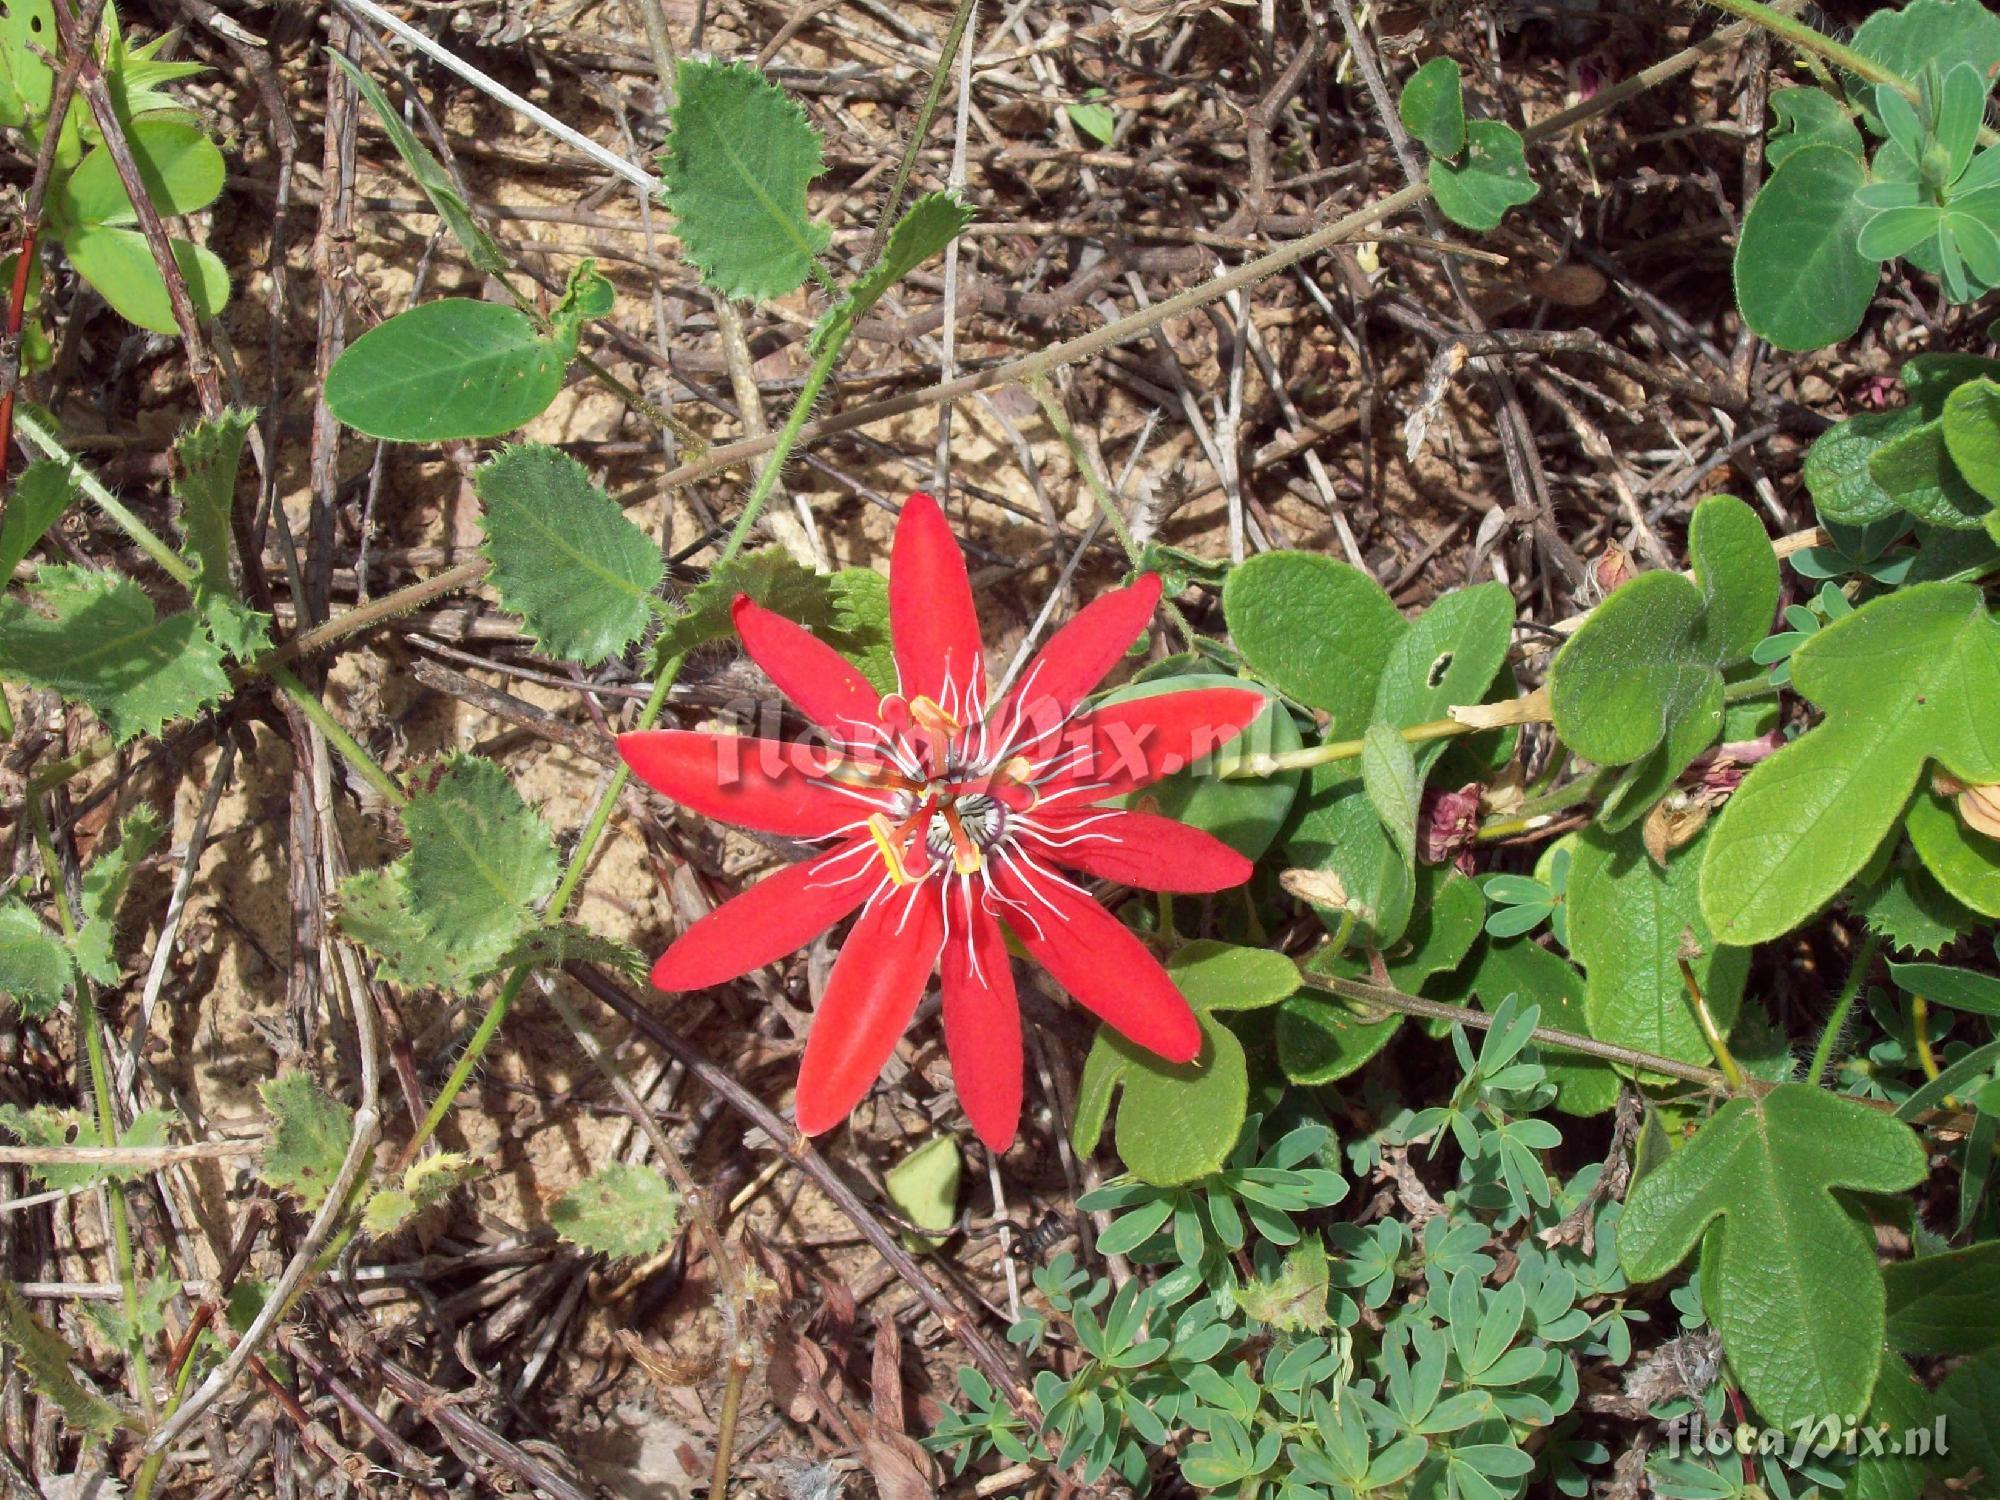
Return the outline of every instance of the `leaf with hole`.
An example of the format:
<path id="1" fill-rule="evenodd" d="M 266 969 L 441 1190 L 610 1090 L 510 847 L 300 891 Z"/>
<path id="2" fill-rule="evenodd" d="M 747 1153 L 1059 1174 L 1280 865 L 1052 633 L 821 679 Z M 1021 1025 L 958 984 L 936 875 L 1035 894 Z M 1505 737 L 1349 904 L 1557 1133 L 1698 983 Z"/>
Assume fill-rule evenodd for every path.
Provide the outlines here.
<path id="1" fill-rule="evenodd" d="M 1404 85 L 1398 100 L 1398 114 L 1403 125 L 1433 157 L 1456 158 L 1466 146 L 1467 130 L 1459 65 L 1452 58 L 1439 56 L 1422 65 Z"/>
<path id="2" fill-rule="evenodd" d="M 1484 233 L 1497 228 L 1508 209 L 1532 201 L 1540 190 L 1528 171 L 1522 137 L 1508 125 L 1492 120 L 1472 120 L 1465 124 L 1466 143 L 1462 154 L 1452 160 L 1432 159 L 1427 176 L 1437 205 L 1446 218 L 1465 228 Z"/>
<path id="3" fill-rule="evenodd" d="M 592 667 L 622 652 L 641 635 L 653 614 L 654 594 L 665 573 L 660 551 L 594 482 L 581 463 L 549 445 L 530 444 L 506 448 L 476 471 L 475 486 L 484 506 L 485 553 L 492 565 L 489 576 L 505 608 L 520 616 L 539 649 L 550 656 Z"/>
<path id="4" fill-rule="evenodd" d="M 1928 582 L 1874 600 L 1814 635 L 1792 658 L 1793 683 L 1825 716 L 1822 722 L 1752 769 L 1709 830 L 1701 878 L 1701 908 L 1717 940 L 1744 946 L 1776 937 L 1809 917 L 1835 895 L 1866 863 L 1901 817 L 1925 764 L 1934 759 L 1969 784 L 2000 780 L 2000 630 L 1976 587 Z"/>
<path id="5" fill-rule="evenodd" d="M 328 373 L 323 394 L 329 408 L 342 423 L 369 436 L 403 442 L 425 442 L 492 437 L 510 432 L 542 413 L 561 391 L 569 355 L 558 342 L 541 334 L 527 314 L 511 306 L 462 298 L 447 298 L 415 306 L 367 331 L 341 354 Z"/>
<path id="6" fill-rule="evenodd" d="M 614 1258 L 649 1256 L 665 1249 L 679 1229 L 681 1199 L 657 1172 L 635 1165 L 615 1162 L 602 1167 L 557 1199 L 550 1209 L 550 1221 L 561 1238 L 584 1249 Z"/>
<path id="7" fill-rule="evenodd" d="M 15 597 L 0 598 L 0 677 L 27 682 L 89 705 L 119 743 L 144 734 L 156 734 L 168 722 L 193 715 L 225 694 L 229 686 L 218 647 L 192 612 L 158 618 L 147 594 L 129 578 L 74 567 L 43 566 L 25 602 Z"/>
<path id="8" fill-rule="evenodd" d="M 412 912 L 430 939 L 455 956 L 475 964 L 492 964 L 536 922 L 536 911 L 555 887 L 559 867 L 548 828 L 499 766 L 488 760 L 462 754 L 449 758 L 405 809 L 404 820 L 411 842 L 406 879 Z"/>
<path id="9" fill-rule="evenodd" d="M 1664 869 L 1645 852 L 1643 831 L 1635 827 L 1614 834 L 1598 827 L 1587 830 L 1576 842 L 1567 883 L 1568 931 L 1572 953 L 1588 977 L 1587 1030 L 1595 1038 L 1686 1062 L 1707 1063 L 1711 1052 L 1694 1014 L 1679 962 L 1689 936 L 1697 953 L 1689 962 L 1716 1025 L 1726 1035 L 1735 1022 L 1748 972 L 1748 951 L 1720 946 L 1702 914 L 1698 898 L 1704 845 L 1713 839 L 1713 823 L 1692 842 L 1671 854 Z"/>
<path id="10" fill-rule="evenodd" d="M 1767 1423 L 1778 1427 L 1866 1409 L 1884 1353 L 1885 1295 L 1871 1232 L 1833 1192 L 1900 1193 L 1923 1181 L 1929 1168 L 1923 1146 L 1908 1126 L 1853 1101 L 1804 1084 L 1787 1083 L 1759 1099 L 1735 1098 L 1724 1104 L 1689 1143 L 1631 1187 L 1618 1228 L 1618 1251 L 1625 1273 L 1637 1282 L 1655 1281 L 1672 1271 L 1707 1233 L 1721 1235 L 1712 1289 L 1717 1324 L 1730 1365 Z"/>
<path id="11" fill-rule="evenodd" d="M 666 151 L 660 159 L 665 197 L 685 252 L 708 287 L 732 298 L 766 302 L 797 290 L 830 240 L 830 228 L 808 217 L 808 186 L 823 170 L 820 136 L 797 103 L 756 69 L 740 64 L 685 60 L 680 63 Z"/>
<path id="12" fill-rule="evenodd" d="M 1781 349 L 1810 350 L 1840 341 L 1859 330 L 1882 268 L 1860 252 L 1857 239 L 1871 212 L 1853 198 L 1867 176 L 1863 164 L 1840 145 L 1817 143 L 1800 147 L 1779 164 L 1745 213 L 1734 260 L 1734 280 L 1738 306 L 1750 329 Z"/>

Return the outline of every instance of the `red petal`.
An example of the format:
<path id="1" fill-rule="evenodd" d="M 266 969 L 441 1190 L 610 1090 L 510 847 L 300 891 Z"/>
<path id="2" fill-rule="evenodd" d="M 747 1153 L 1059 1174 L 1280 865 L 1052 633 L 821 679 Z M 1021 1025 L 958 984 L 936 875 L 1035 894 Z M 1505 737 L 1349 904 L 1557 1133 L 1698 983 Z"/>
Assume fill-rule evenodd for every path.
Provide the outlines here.
<path id="1" fill-rule="evenodd" d="M 801 1131 L 815 1136 L 838 1125 L 868 1092 L 908 1024 L 925 989 L 942 945 L 942 912 L 938 882 L 921 881 L 899 888 L 862 914 L 845 941 L 811 1025 L 795 1099 L 795 1113 Z"/>
<path id="2" fill-rule="evenodd" d="M 1056 813 L 1034 818 L 1036 852 L 1063 866 L 1097 877 L 1149 890 L 1193 894 L 1224 890 L 1244 883 L 1252 872 L 1254 863 L 1212 835 L 1167 817 L 1147 813 L 1085 808 L 1073 813 Z"/>
<path id="3" fill-rule="evenodd" d="M 1017 714 L 1024 729 L 1011 735 L 1015 745 L 1026 745 L 1032 735 L 1052 733 L 1108 674 L 1149 621 L 1160 599 L 1161 581 L 1157 574 L 1146 574 L 1132 585 L 1103 595 L 1084 608 L 1046 643 L 1025 669 L 1016 687 L 994 717 L 1003 728 L 1011 727 Z"/>
<path id="4" fill-rule="evenodd" d="M 736 978 L 804 946 L 860 906 L 879 882 L 883 873 L 870 845 L 857 842 L 780 870 L 700 918 L 677 939 L 655 965 L 651 976 L 654 987 L 669 992 L 701 988 Z"/>
<path id="5" fill-rule="evenodd" d="M 862 673 L 831 647 L 794 622 L 739 594 L 732 607 L 733 621 L 748 653 L 791 701 L 819 726 L 843 738 L 868 737 L 868 729 L 877 723 L 879 697 Z"/>
<path id="6" fill-rule="evenodd" d="M 986 686 L 979 627 L 964 558 L 937 501 L 920 491 L 906 499 L 892 544 L 889 592 L 891 632 L 902 694 L 907 698 L 929 697 L 966 724 L 980 717 Z"/>
<path id="7" fill-rule="evenodd" d="M 1157 961 L 1138 938 L 1089 897 L 1059 878 L 1036 871 L 1018 860 L 994 861 L 995 889 L 1009 904 L 1004 919 L 1026 948 L 1077 1001 L 1136 1044 L 1174 1063 L 1194 1061 L 1203 1043 L 1199 1026 L 1188 1004 Z"/>
<path id="8" fill-rule="evenodd" d="M 1141 787 L 1208 757 L 1242 731 L 1263 709 L 1268 700 L 1254 689 L 1202 688 L 1125 701 L 1093 709 L 1038 752 L 1037 761 L 1059 769 L 1038 787 L 1044 804 L 1059 797 L 1073 804 L 1094 802 Z"/>
<path id="9" fill-rule="evenodd" d="M 829 757 L 813 747 L 751 737 L 688 731 L 640 731 L 618 736 L 618 751 L 640 780 L 670 799 L 698 813 L 729 824 L 792 837 L 815 838 L 838 832 L 880 809 L 879 804 L 854 790 L 823 780 Z"/>
<path id="10" fill-rule="evenodd" d="M 960 1102 L 980 1139 L 996 1154 L 1004 1153 L 1015 1140 L 1022 1106 L 1023 1053 L 1020 1017 L 1008 951 L 998 922 L 963 881 L 952 883 L 949 929 L 941 964 L 942 1019 L 944 1035 Z"/>

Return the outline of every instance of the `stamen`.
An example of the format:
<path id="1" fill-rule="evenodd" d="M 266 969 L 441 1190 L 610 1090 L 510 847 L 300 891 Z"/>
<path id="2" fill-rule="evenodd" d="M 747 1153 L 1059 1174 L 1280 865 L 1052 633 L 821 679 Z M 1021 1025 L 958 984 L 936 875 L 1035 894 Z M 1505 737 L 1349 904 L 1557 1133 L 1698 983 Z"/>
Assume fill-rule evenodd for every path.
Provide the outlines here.
<path id="1" fill-rule="evenodd" d="M 947 739 L 959 733 L 962 727 L 956 718 L 943 706 L 927 696 L 921 696 L 910 701 L 908 707 L 909 715 L 918 728 L 931 735 Z"/>
<path id="2" fill-rule="evenodd" d="M 982 866 L 982 855 L 978 846 L 966 830 L 955 805 L 947 804 L 942 811 L 952 845 L 954 870 L 961 875 L 975 874 Z"/>
<path id="3" fill-rule="evenodd" d="M 911 837 L 929 822 L 934 807 L 926 803 L 900 825 L 891 825 L 887 815 L 879 813 L 870 816 L 867 822 L 870 834 L 885 863 L 893 883 L 898 886 L 909 884 L 924 873 L 921 869 L 913 876 L 906 865 L 907 851 Z"/>

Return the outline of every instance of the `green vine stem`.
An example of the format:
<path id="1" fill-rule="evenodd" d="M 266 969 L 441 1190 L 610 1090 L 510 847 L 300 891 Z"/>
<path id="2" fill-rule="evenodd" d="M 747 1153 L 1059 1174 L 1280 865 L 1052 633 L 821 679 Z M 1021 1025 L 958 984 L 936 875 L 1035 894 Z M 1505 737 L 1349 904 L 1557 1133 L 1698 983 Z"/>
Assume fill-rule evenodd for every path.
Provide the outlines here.
<path id="1" fill-rule="evenodd" d="M 1852 1006 L 1859 993 L 1880 946 L 1880 940 L 1874 932 L 1868 932 L 1858 950 L 1842 989 L 1829 1015 L 1813 1054 L 1806 1080 L 1818 1087 L 1832 1060 L 1833 1052 Z"/>
<path id="2" fill-rule="evenodd" d="M 1687 954 L 1677 955 L 1677 961 L 1695 1018 L 1707 1044 L 1716 1058 L 1732 1092 L 1744 1092 L 1746 1088 L 1745 1076 L 1730 1050 L 1721 1028 L 1715 1020 Z"/>

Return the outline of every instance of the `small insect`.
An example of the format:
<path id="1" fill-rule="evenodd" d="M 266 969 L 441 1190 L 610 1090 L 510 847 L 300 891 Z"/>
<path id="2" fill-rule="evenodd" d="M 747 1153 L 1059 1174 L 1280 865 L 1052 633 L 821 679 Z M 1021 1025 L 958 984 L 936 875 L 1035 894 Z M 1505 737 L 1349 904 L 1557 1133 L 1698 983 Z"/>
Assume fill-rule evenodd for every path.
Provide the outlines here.
<path id="1" fill-rule="evenodd" d="M 1068 1217 L 1056 1211 L 1048 1211 L 1032 1226 L 1023 1232 L 1014 1252 L 1018 1258 L 1034 1261 L 1038 1261 L 1073 1232 L 1073 1224 Z"/>

